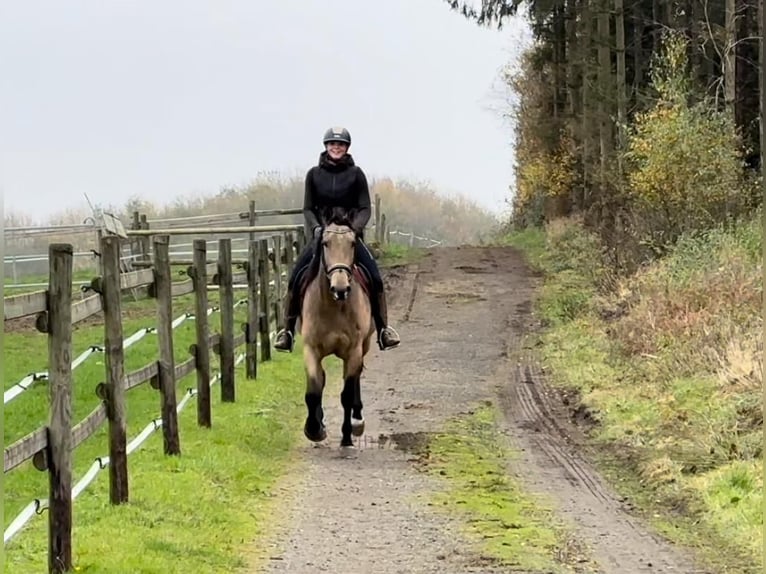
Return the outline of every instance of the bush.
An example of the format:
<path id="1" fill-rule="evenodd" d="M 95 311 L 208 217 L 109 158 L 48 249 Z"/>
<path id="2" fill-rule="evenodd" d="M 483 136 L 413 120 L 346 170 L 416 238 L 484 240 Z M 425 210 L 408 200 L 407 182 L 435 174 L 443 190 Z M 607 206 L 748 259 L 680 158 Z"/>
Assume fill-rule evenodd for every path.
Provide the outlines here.
<path id="1" fill-rule="evenodd" d="M 557 151 L 551 152 L 521 153 L 517 163 L 516 171 L 517 177 L 514 204 L 515 223 L 518 227 L 541 226 L 545 222 L 566 214 L 571 191 L 575 184 L 574 158 L 563 143 Z"/>
<path id="2" fill-rule="evenodd" d="M 678 369 L 682 372 L 698 371 L 715 372 L 720 365 L 719 355 L 732 340 L 748 339 L 755 333 L 762 333 L 761 307 L 763 288 L 762 246 L 763 234 L 759 211 L 750 220 L 728 230 L 720 227 L 701 233 L 684 235 L 680 238 L 670 254 L 660 262 L 628 279 L 623 286 L 623 296 L 631 308 L 630 313 L 612 325 L 612 334 L 628 354 L 656 354 L 668 349 L 677 358 L 679 349 L 687 350 Z"/>
<path id="3" fill-rule="evenodd" d="M 741 147 L 733 119 L 705 100 L 690 105 L 685 42 L 677 33 L 666 36 L 664 50 L 653 68 L 653 83 L 659 94 L 659 100 L 653 109 L 638 115 L 629 133 L 629 144 L 625 156 L 630 170 L 627 175 L 631 200 L 639 234 L 659 253 L 664 253 L 682 234 L 704 229 L 726 220 L 748 201 L 744 188 Z"/>

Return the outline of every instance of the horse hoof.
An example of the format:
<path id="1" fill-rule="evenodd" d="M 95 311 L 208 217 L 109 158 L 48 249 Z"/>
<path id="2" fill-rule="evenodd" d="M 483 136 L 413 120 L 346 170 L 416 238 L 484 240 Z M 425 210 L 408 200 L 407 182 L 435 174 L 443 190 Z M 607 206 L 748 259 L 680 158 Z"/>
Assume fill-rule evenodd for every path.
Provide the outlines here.
<path id="1" fill-rule="evenodd" d="M 351 423 L 353 436 L 360 437 L 364 432 L 365 428 L 365 424 L 364 419 L 356 419 L 352 418 Z"/>
<path id="2" fill-rule="evenodd" d="M 357 448 L 353 445 L 341 445 L 340 450 L 340 454 L 341 458 L 354 458 L 358 455 Z"/>
<path id="3" fill-rule="evenodd" d="M 325 440 L 327 436 L 325 427 L 321 426 L 314 432 L 309 431 L 308 425 L 304 425 L 304 434 L 309 441 L 316 442 L 321 442 Z"/>

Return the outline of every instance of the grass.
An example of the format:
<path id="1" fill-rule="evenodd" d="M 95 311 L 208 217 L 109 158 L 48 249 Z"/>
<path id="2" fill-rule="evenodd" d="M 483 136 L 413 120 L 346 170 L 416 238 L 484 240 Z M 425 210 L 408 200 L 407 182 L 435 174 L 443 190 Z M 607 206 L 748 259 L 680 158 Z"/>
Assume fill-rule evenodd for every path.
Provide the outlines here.
<path id="1" fill-rule="evenodd" d="M 4 357 L 5 389 L 11 387 L 29 373 L 47 370 L 47 338 L 39 332 L 24 332 L 4 333 Z M 9 444 L 48 422 L 48 387 L 46 381 L 39 381 L 4 407 L 4 444 Z M 5 476 L 5 527 L 30 500 L 46 493 L 47 476 L 33 468 L 30 461 Z M 94 353 L 73 372 L 72 421 L 74 425 L 89 414 L 99 403 L 94 389 L 105 377 L 104 354 Z M 159 394 L 147 384 L 127 392 L 128 436 L 132 437 L 159 414 Z M 143 328 L 156 326 L 154 299 L 126 302 L 123 306 L 123 331 L 125 338 Z M 75 476 L 81 475 L 92 463 L 94 459 L 107 453 L 106 425 L 74 451 L 73 464 Z M 150 333 L 125 351 L 125 371 L 129 372 L 157 359 L 157 334 Z M 73 359 L 92 345 L 103 345 L 103 325 L 77 325 L 73 334 Z M 194 320 L 187 320 L 174 330 L 174 352 L 177 364 L 189 358 L 188 348 L 195 340 Z M 173 299 L 173 318 L 194 310 L 192 296 Z M 185 388 L 197 386 L 193 373 L 179 384 L 179 398 Z M 211 332 L 218 330 L 215 322 L 220 320 L 220 314 L 216 313 L 209 316 Z M 235 322 L 243 321 L 244 306 L 239 306 Z M 213 291 L 210 295 L 209 305 L 217 305 L 217 293 Z M 211 362 L 215 369 L 216 360 L 213 354 Z"/>
<path id="2" fill-rule="evenodd" d="M 406 245 L 392 243 L 384 246 L 378 259 L 378 264 L 382 267 L 389 267 L 409 264 L 417 262 L 425 254 L 425 249 L 410 247 Z"/>
<path id="3" fill-rule="evenodd" d="M 472 410 L 471 414 L 451 420 L 445 429 L 431 437 L 427 446 L 427 456 L 421 457 L 428 472 L 444 481 L 447 488 L 435 494 L 432 504 L 449 512 L 459 512 L 467 525 L 468 537 L 476 541 L 483 557 L 514 570 L 567 573 L 566 562 L 580 558 L 577 549 L 572 547 L 566 532 L 543 497 L 531 495 L 508 474 L 507 464 L 518 456 L 501 442 L 496 407 L 484 404 Z"/>
<path id="4" fill-rule="evenodd" d="M 542 358 L 557 385 L 576 390 L 597 424 L 588 433 L 596 446 L 602 471 L 644 512 L 656 529 L 673 540 L 696 548 L 701 556 L 718 571 L 743 574 L 762 570 L 762 452 L 763 438 L 761 357 L 762 235 L 760 218 L 730 230 L 713 230 L 700 236 L 684 238 L 670 256 L 621 281 L 609 292 L 597 288 L 605 270 L 595 263 L 600 260 L 597 243 L 573 222 L 556 222 L 545 231 L 537 230 L 505 238 L 505 242 L 522 247 L 532 264 L 545 272 L 545 283 L 536 306 L 547 327 L 541 335 Z"/>
<path id="5" fill-rule="evenodd" d="M 182 456 L 169 458 L 162 454 L 162 435 L 159 429 L 128 458 L 130 504 L 111 508 L 108 493 L 108 470 L 102 471 L 74 502 L 74 561 L 78 572 L 180 572 L 184 571 L 231 572 L 246 565 L 251 541 L 267 524 L 269 489 L 285 470 L 293 444 L 300 436 L 303 401 L 303 366 L 299 348 L 291 355 L 276 355 L 271 362 L 259 363 L 258 380 L 246 380 L 243 365 L 237 368 L 237 403 L 220 404 L 220 385 L 213 386 L 213 429 L 197 428 L 194 398 L 182 412 L 179 419 Z M 46 514 L 33 518 L 5 549 L 5 572 L 44 571 L 47 558 Z M 43 334 L 5 333 L 4 362 L 6 389 L 30 372 L 46 369 L 47 343 Z M 4 433 L 6 445 L 47 421 L 47 385 L 41 380 L 5 407 Z M 5 475 L 4 493 L 5 527 L 32 499 L 47 495 L 47 475 L 35 470 L 29 462 Z M 104 374 L 103 356 L 95 354 L 74 372 L 73 422 L 79 421 L 99 403 L 93 390 Z M 128 391 L 128 438 L 132 439 L 153 419 L 159 416 L 159 394 L 147 385 Z M 109 453 L 105 426 L 73 451 L 73 480 L 78 481 L 96 457 Z M 124 332 L 126 337 L 141 328 L 155 325 L 153 301 L 141 301 L 124 305 Z M 126 351 L 126 372 L 157 358 L 156 335 L 150 334 Z M 177 362 L 188 358 L 188 346 L 194 339 L 194 320 L 187 320 L 174 331 L 174 348 Z M 82 350 L 103 340 L 103 326 L 79 326 L 74 335 L 74 357 Z M 194 309 L 191 296 L 174 299 L 174 317 Z M 194 373 L 178 383 L 178 399 L 182 398 L 186 388 L 196 386 Z M 245 305 L 238 308 L 235 324 L 244 321 Z M 217 330 L 218 313 L 209 316 L 211 331 Z M 210 291 L 210 306 L 217 304 L 217 292 Z M 213 354 L 211 362 L 215 370 L 218 362 Z"/>

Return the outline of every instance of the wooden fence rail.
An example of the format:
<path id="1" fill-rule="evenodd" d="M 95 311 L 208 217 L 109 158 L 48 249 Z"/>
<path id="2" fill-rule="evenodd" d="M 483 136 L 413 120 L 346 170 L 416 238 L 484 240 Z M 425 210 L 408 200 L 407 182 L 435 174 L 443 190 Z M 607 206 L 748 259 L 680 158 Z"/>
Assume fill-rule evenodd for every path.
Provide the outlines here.
<path id="1" fill-rule="evenodd" d="M 72 569 L 72 450 L 108 423 L 110 504 L 118 505 L 129 501 L 128 446 L 126 434 L 126 392 L 147 382 L 158 391 L 165 455 L 178 455 L 182 450 L 177 418 L 176 381 L 196 371 L 197 425 L 212 427 L 210 353 L 218 355 L 222 402 L 236 401 L 234 350 L 245 344 L 246 378 L 257 378 L 257 348 L 262 362 L 271 359 L 270 324 L 281 321 L 282 275 L 290 272 L 306 241 L 302 225 L 254 225 L 258 217 L 301 214 L 298 208 L 256 211 L 252 201 L 249 211 L 234 214 L 238 220 L 247 219 L 249 225 L 217 227 L 166 227 L 150 230 L 147 216 L 135 212 L 127 240 L 113 235 L 99 236 L 100 273 L 87 288 L 95 294 L 73 302 L 73 245 L 65 243 L 50 244 L 48 289 L 4 298 L 4 321 L 35 315 L 35 328 L 48 336 L 50 401 L 49 424 L 34 430 L 4 449 L 4 473 L 9 472 L 30 459 L 38 470 L 49 472 L 49 572 L 59 574 Z M 82 420 L 72 425 L 72 325 L 103 311 L 104 329 L 105 380 L 95 388 L 101 403 Z M 145 286 L 148 296 L 156 299 L 158 359 L 134 371 L 124 372 L 124 346 L 121 313 L 123 292 L 135 290 Z M 173 299 L 193 292 L 195 300 L 196 342 L 189 348 L 190 358 L 176 366 L 172 335 Z M 230 237 L 217 238 L 217 259 L 208 260 L 208 241 L 198 236 L 248 234 L 248 258 L 232 259 L 232 241 Z M 239 334 L 235 336 L 233 288 L 239 282 L 247 287 L 247 318 Z M 191 259 L 172 259 L 169 249 L 171 235 L 195 235 Z M 375 198 L 374 240 L 380 245 L 388 244 L 391 232 L 378 196 Z M 218 333 L 212 333 L 208 320 L 208 290 L 211 286 L 219 291 L 221 320 Z M 135 270 L 126 269 L 121 263 L 122 247 L 129 244 Z M 172 281 L 173 265 L 186 265 L 187 281 Z M 182 225 L 189 225 L 188 218 L 177 218 Z M 203 226 L 213 221 L 200 221 Z"/>
<path id="2" fill-rule="evenodd" d="M 289 232 L 271 239 L 277 249 L 270 252 L 267 239 L 251 240 L 248 245 L 249 254 L 242 274 L 234 274 L 230 238 L 218 239 L 218 260 L 212 267 L 207 260 L 207 240 L 195 239 L 193 261 L 186 271 L 188 281 L 172 281 L 170 259 L 168 254 L 169 234 L 158 234 L 152 238 L 152 268 L 129 272 L 120 272 L 121 239 L 112 235 L 100 238 L 101 273 L 89 286 L 96 294 L 81 301 L 72 301 L 73 247 L 69 244 L 50 244 L 49 249 L 49 288 L 44 291 L 5 298 L 5 321 L 36 314 L 36 328 L 48 337 L 49 358 L 50 412 L 48 424 L 31 432 L 4 449 L 4 473 L 31 459 L 36 469 L 49 472 L 49 573 L 64 573 L 72 569 L 72 450 L 108 423 L 110 503 L 123 504 L 129 500 L 125 395 L 128 390 L 148 382 L 158 391 L 165 455 L 175 455 L 181 452 L 176 403 L 177 380 L 196 371 L 197 385 L 197 423 L 208 428 L 212 425 L 210 394 L 210 352 L 219 357 L 222 401 L 235 401 L 234 350 L 246 343 L 247 378 L 256 379 L 256 350 L 260 347 L 260 361 L 270 360 L 270 324 L 282 295 L 279 282 L 270 283 L 270 268 L 280 277 L 282 264 L 290 271 L 296 245 Z M 104 314 L 105 381 L 97 386 L 96 392 L 101 402 L 87 417 L 73 425 L 71 420 L 72 404 L 72 370 L 71 365 L 73 324 L 100 311 Z M 149 296 L 156 300 L 159 359 L 137 370 L 125 374 L 121 311 L 123 291 L 147 285 Z M 175 365 L 172 333 L 173 299 L 188 292 L 195 295 L 196 342 L 189 350 L 191 357 L 179 365 Z M 235 279 L 247 283 L 247 320 L 235 337 L 233 286 Z M 221 332 L 211 334 L 208 322 L 208 288 L 211 283 L 220 290 Z"/>

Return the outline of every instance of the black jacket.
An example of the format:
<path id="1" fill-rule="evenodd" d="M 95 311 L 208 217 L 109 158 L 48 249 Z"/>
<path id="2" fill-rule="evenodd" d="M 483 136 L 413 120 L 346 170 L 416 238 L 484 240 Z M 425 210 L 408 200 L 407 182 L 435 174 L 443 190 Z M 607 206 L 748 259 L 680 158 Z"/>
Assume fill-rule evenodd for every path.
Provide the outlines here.
<path id="1" fill-rule="evenodd" d="M 325 208 L 343 208 L 352 213 L 352 226 L 360 236 L 371 216 L 371 207 L 368 183 L 363 170 L 355 164 L 351 155 L 347 154 L 337 163 L 330 161 L 325 151 L 319 157 L 319 163 L 308 170 L 305 181 L 305 190 L 303 210 L 307 235 L 310 238 L 314 228 L 320 225 L 320 213 Z"/>

